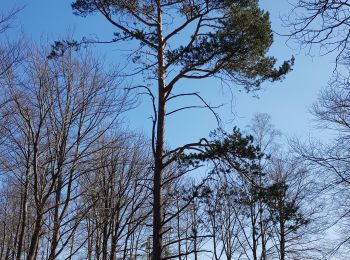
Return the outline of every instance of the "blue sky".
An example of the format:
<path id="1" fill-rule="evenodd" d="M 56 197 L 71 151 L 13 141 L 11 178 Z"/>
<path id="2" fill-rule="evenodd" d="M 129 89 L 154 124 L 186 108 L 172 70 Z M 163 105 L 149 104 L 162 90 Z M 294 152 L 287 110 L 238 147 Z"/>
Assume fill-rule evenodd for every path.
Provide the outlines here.
<path id="1" fill-rule="evenodd" d="M 307 137 L 311 131 L 314 135 L 312 117 L 308 112 L 309 107 L 316 99 L 320 89 L 326 86 L 334 68 L 334 55 L 320 56 L 317 49 L 313 50 L 313 56 L 307 55 L 305 50 L 300 50 L 297 44 L 290 42 L 286 44 L 287 38 L 275 35 L 275 40 L 270 51 L 271 55 L 277 57 L 280 63 L 294 55 L 296 59 L 294 69 L 282 82 L 270 83 L 265 83 L 261 92 L 257 92 L 259 99 L 250 94 L 233 86 L 232 93 L 226 88 L 222 88 L 219 81 L 212 79 L 194 82 L 184 82 L 180 87 L 201 91 L 204 98 L 212 105 L 226 104 L 218 110 L 227 130 L 236 125 L 242 129 L 249 123 L 255 112 L 271 114 L 273 124 L 288 137 L 296 136 Z M 35 42 L 50 43 L 69 34 L 78 39 L 84 36 L 98 35 L 102 39 L 109 39 L 114 28 L 98 15 L 82 18 L 73 15 L 70 6 L 71 1 L 67 0 L 1 0 L 1 10 L 5 11 L 15 7 L 26 6 L 17 16 L 12 28 L 9 32 L 9 37 L 25 37 Z M 204 136 L 217 127 L 214 117 L 206 110 L 189 110 L 167 118 L 166 139 L 169 145 L 173 146 L 195 141 Z M 151 122 L 149 118 L 151 111 L 150 103 L 144 98 L 142 105 L 126 114 L 124 118 L 130 129 L 143 132 L 150 137 Z M 280 16 L 286 15 L 291 8 L 286 0 L 261 0 L 261 6 L 270 13 L 273 30 L 283 33 L 288 31 L 281 24 Z M 94 49 L 97 53 L 103 55 L 109 61 L 123 66 L 120 49 L 126 46 L 104 45 Z M 317 135 L 324 139 L 328 136 L 319 131 Z"/>
<path id="2" fill-rule="evenodd" d="M 275 40 L 270 51 L 271 55 L 276 56 L 280 62 L 290 59 L 293 54 L 296 59 L 294 69 L 283 82 L 271 83 L 265 83 L 262 91 L 258 92 L 259 98 L 233 87 L 233 99 L 231 104 L 231 94 L 227 89 L 222 88 L 219 81 L 212 79 L 188 83 L 184 82 L 182 86 L 201 91 L 208 102 L 213 105 L 226 104 L 218 110 L 225 124 L 225 128 L 229 129 L 236 125 L 243 129 L 249 122 L 253 114 L 257 112 L 270 114 L 274 125 L 286 135 L 307 136 L 312 129 L 312 116 L 308 113 L 308 109 L 315 100 L 320 89 L 325 86 L 331 75 L 334 65 L 332 55 L 320 56 L 316 48 L 313 52 L 313 56 L 305 54 L 305 50 L 300 50 L 295 43 L 289 42 L 287 47 L 286 38 L 275 35 Z M 16 7 L 26 6 L 18 15 L 13 28 L 9 33 L 10 37 L 17 37 L 22 32 L 28 38 L 37 42 L 52 42 L 69 34 L 78 39 L 84 36 L 98 35 L 102 39 L 109 39 L 113 28 L 101 17 L 97 15 L 84 18 L 73 16 L 70 6 L 71 1 L 65 0 L 1 0 L 1 10 L 6 10 Z M 167 118 L 167 141 L 171 146 L 194 141 L 203 136 L 207 136 L 208 132 L 216 128 L 215 118 L 206 111 L 200 110 L 189 110 Z M 149 134 L 151 125 L 149 118 L 150 114 L 150 105 L 145 97 L 143 105 L 125 115 L 125 120 L 131 128 Z M 280 16 L 287 14 L 290 8 L 286 0 L 263 0 L 260 5 L 270 13 L 273 30 L 286 33 L 287 29 L 281 26 Z M 120 65 L 123 61 L 120 57 L 120 49 L 126 46 L 107 45 L 99 46 L 97 52 L 107 58 L 108 62 L 115 62 Z"/>

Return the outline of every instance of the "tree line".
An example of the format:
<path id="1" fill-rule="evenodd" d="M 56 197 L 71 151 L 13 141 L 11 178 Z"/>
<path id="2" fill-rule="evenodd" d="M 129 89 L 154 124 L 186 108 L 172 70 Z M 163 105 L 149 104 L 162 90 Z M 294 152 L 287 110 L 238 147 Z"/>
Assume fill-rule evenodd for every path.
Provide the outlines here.
<path id="1" fill-rule="evenodd" d="M 232 131 L 226 132 L 220 128 L 198 141 L 174 147 L 167 147 L 166 121 L 172 114 L 195 108 L 207 109 L 220 124 L 220 114 L 197 92 L 187 92 L 181 83 L 215 77 L 228 84 L 242 87 L 249 91 L 259 90 L 264 82 L 282 80 L 294 66 L 294 57 L 276 67 L 277 59 L 267 54 L 273 39 L 268 13 L 261 9 L 256 0 L 224 1 L 171 1 L 77 1 L 72 2 L 73 14 L 85 17 L 97 13 L 103 16 L 117 30 L 109 41 L 84 38 L 80 40 L 57 40 L 48 48 L 6 40 L 6 32 L 13 18 L 21 10 L 14 10 L 0 16 L 0 32 L 4 39 L 0 47 L 0 81 L 1 89 L 0 112 L 0 186 L 2 206 L 0 210 L 0 259 L 230 259 L 327 259 L 346 256 L 349 238 L 347 234 L 348 206 L 347 192 L 348 182 L 348 78 L 340 73 L 335 74 L 332 84 L 322 92 L 312 111 L 323 127 L 338 131 L 337 137 L 328 144 L 293 140 L 288 147 L 282 146 L 281 133 L 274 128 L 268 115 L 256 113 L 250 126 L 243 130 L 234 127 Z M 300 1 L 295 9 L 303 8 L 308 12 L 291 23 L 291 37 L 309 44 L 326 43 L 322 47 L 335 44 L 339 61 L 347 59 L 347 38 L 332 43 L 334 29 L 347 25 L 344 10 L 347 1 L 327 3 Z M 148 83 L 131 87 L 117 71 L 108 70 L 103 62 L 83 46 L 108 43 L 117 44 L 127 40 L 137 44 L 131 54 L 133 73 Z M 140 95 L 150 97 L 152 112 L 150 138 L 126 129 L 122 117 L 135 106 Z M 174 100 L 190 97 L 197 102 L 168 111 L 166 106 Z M 334 25 L 315 30 L 311 27 L 320 18 Z M 327 10 L 345 20 L 338 25 Z M 328 235 L 337 230 L 336 236 Z"/>

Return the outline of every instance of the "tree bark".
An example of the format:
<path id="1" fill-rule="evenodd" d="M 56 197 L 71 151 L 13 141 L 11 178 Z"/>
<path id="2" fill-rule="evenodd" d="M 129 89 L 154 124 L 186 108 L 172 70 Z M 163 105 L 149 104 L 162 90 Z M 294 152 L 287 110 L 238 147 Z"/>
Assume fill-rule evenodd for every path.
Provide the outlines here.
<path id="1" fill-rule="evenodd" d="M 258 247 L 257 245 L 258 243 L 256 227 L 256 219 L 255 214 L 254 205 L 251 205 L 250 208 L 251 219 L 252 229 L 252 247 L 253 259 L 255 260 L 259 259 L 257 257 L 257 251 Z"/>
<path id="2" fill-rule="evenodd" d="M 40 232 L 41 232 L 42 218 L 42 212 L 40 209 L 38 213 L 37 212 L 37 217 L 35 223 L 33 234 L 31 239 L 29 251 L 28 253 L 27 260 L 35 260 L 36 258 L 36 254 L 39 242 Z"/>
<path id="3" fill-rule="evenodd" d="M 56 195 L 55 202 L 54 215 L 53 224 L 54 224 L 53 228 L 53 232 L 51 240 L 50 254 L 48 259 L 50 260 L 54 260 L 56 256 L 56 249 L 58 244 L 59 238 L 60 219 L 59 218 L 59 209 L 61 202 L 61 183 L 60 178 L 62 178 L 60 175 L 58 178 L 58 184 L 57 182 L 56 187 L 57 185 L 55 194 Z"/>
<path id="4" fill-rule="evenodd" d="M 28 196 L 29 176 L 30 167 L 29 163 L 29 159 L 28 157 L 27 166 L 27 167 L 25 175 L 25 183 L 23 195 L 23 199 L 21 213 L 21 218 L 20 227 L 21 225 L 20 233 L 18 239 L 17 251 L 16 255 L 16 259 L 19 260 L 21 259 L 22 249 L 23 242 L 25 231 L 26 224 L 27 220 L 28 202 Z"/>
<path id="5" fill-rule="evenodd" d="M 284 229 L 285 229 L 284 225 L 284 221 L 282 220 L 280 223 L 280 260 L 285 260 L 285 234 Z"/>
<path id="6" fill-rule="evenodd" d="M 165 83 L 164 54 L 164 47 L 162 33 L 162 18 L 160 2 L 159 0 L 157 1 L 158 9 L 158 27 L 157 31 L 158 35 L 158 101 L 157 127 L 156 144 L 154 163 L 155 163 L 154 169 L 153 188 L 153 251 L 152 255 L 154 260 L 160 260 L 162 255 L 162 217 L 163 213 L 162 196 L 161 192 L 162 188 L 162 178 L 164 165 L 163 164 L 164 136 L 165 127 L 166 103 Z"/>

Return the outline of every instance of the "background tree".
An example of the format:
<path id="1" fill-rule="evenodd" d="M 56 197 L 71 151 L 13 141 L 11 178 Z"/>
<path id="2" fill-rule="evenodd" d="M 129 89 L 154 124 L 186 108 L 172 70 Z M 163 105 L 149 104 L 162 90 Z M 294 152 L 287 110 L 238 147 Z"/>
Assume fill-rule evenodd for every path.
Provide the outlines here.
<path id="1" fill-rule="evenodd" d="M 229 259 L 233 259 L 244 255 L 249 258 L 257 259 L 258 248 L 257 247 L 258 235 L 256 234 L 257 228 L 256 216 L 252 214 L 253 196 L 252 190 L 246 191 L 246 186 L 253 186 L 257 192 L 259 187 L 253 177 L 258 168 L 256 162 L 261 155 L 258 147 L 254 146 L 252 136 L 243 136 L 238 129 L 234 129 L 233 134 L 228 134 L 221 131 L 214 132 L 213 139 L 204 153 L 190 156 L 194 156 L 198 160 L 210 160 L 214 162 L 211 177 L 212 180 L 207 184 L 205 194 L 203 200 L 206 208 L 205 212 L 207 216 L 206 224 L 213 241 L 213 259 L 221 259 L 224 254 Z M 248 228 L 253 225 L 251 229 Z"/>
<path id="2" fill-rule="evenodd" d="M 286 157 L 275 157 L 272 161 L 269 167 L 269 184 L 262 192 L 262 196 L 268 212 L 270 224 L 268 230 L 270 237 L 270 250 L 267 251 L 268 256 L 277 258 L 282 260 L 287 259 L 299 258 L 308 259 L 318 259 L 322 258 L 321 234 L 323 230 L 320 226 L 319 216 L 321 204 L 317 199 L 317 186 L 313 179 L 312 172 L 303 164 L 294 159 Z"/>
<path id="3" fill-rule="evenodd" d="M 14 8 L 7 12 L 1 12 L 0 15 L 0 78 L 14 65 L 20 62 L 23 58 L 23 50 L 24 42 L 21 40 L 13 41 L 8 38 L 6 33 L 11 27 L 14 21 L 16 16 L 23 8 Z"/>
<path id="4" fill-rule="evenodd" d="M 277 132 L 272 126 L 266 114 L 254 117 L 259 119 L 255 125 L 255 132 L 263 133 L 256 143 L 252 136 L 243 136 L 237 129 L 231 134 L 223 133 L 215 135 L 215 139 L 203 154 L 199 154 L 195 158 L 205 160 L 210 159 L 215 161 L 212 178 L 209 183 L 207 195 L 204 200 L 206 204 L 207 225 L 212 235 L 213 243 L 213 259 L 219 259 L 224 256 L 229 259 L 243 256 L 253 259 L 267 259 L 271 258 L 290 259 L 302 257 L 306 259 L 319 259 L 322 255 L 320 236 L 323 231 L 319 217 L 323 206 L 317 198 L 319 190 L 312 171 L 301 161 L 284 155 L 276 150 L 277 143 L 274 144 L 273 138 Z M 274 148 L 274 152 L 268 155 L 261 152 L 258 144 L 268 143 Z M 269 152 L 269 146 L 264 146 L 265 151 Z"/>
<path id="5" fill-rule="evenodd" d="M 348 111 L 347 107 L 348 103 L 349 89 L 348 85 L 349 63 L 349 10 L 350 2 L 346 0 L 344 1 L 322 1 L 298 0 L 295 5 L 288 24 L 292 26 L 291 37 L 297 40 L 308 47 L 316 45 L 325 53 L 333 52 L 337 54 L 337 69 L 331 79 L 327 87 L 322 90 L 317 101 L 311 109 L 314 116 L 319 124 L 318 127 L 324 130 L 328 130 L 336 135 L 331 137 L 329 142 L 322 142 L 314 140 L 304 144 L 300 141 L 296 141 L 293 146 L 298 153 L 319 171 L 318 179 L 323 188 L 324 196 L 327 198 L 334 196 L 332 202 L 341 202 L 330 205 L 336 207 L 334 217 L 338 220 L 343 219 L 346 224 L 348 208 L 345 194 L 346 192 L 347 180 L 348 156 L 346 140 L 348 139 Z M 346 235 L 346 225 L 340 224 L 338 234 L 342 233 L 342 237 L 333 247 L 332 254 L 339 251 L 341 249 L 345 250 L 347 247 L 348 235 Z"/>
<path id="6" fill-rule="evenodd" d="M 146 227 L 150 214 L 149 198 L 150 194 L 150 176 L 151 162 L 149 154 L 149 150 L 143 139 L 136 136 L 121 135 L 116 137 L 101 141 L 98 155 L 88 161 L 88 168 L 92 169 L 89 173 L 84 175 L 82 181 L 82 203 L 86 205 L 89 209 L 83 220 L 83 227 L 80 228 L 84 238 L 87 238 L 87 250 L 86 259 L 130 259 L 137 258 L 139 254 L 140 245 L 146 242 L 149 234 Z"/>
<path id="7" fill-rule="evenodd" d="M 87 169 L 82 166 L 86 161 L 87 156 L 97 152 L 93 148 L 94 142 L 115 123 L 119 113 L 126 109 L 125 97 L 116 92 L 118 84 L 115 77 L 102 72 L 102 64 L 88 55 L 77 58 L 71 52 L 56 60 L 47 60 L 44 52 L 33 49 L 28 51 L 28 57 L 19 70 L 8 70 L 1 82 L 2 88 L 6 90 L 5 103 L 1 108 L 1 132 L 3 133 L 1 151 L 1 166 L 3 174 L 13 176 L 18 179 L 21 206 L 16 234 L 16 258 L 20 259 L 23 252 L 23 243 L 30 240 L 25 251 L 28 259 L 36 259 L 40 255 L 48 259 L 54 259 L 63 251 L 66 245 L 70 242 L 82 216 L 77 214 L 74 203 L 80 195 L 77 188 L 79 178 Z M 41 251 L 42 247 L 40 243 L 49 245 L 49 249 Z"/>
<path id="8" fill-rule="evenodd" d="M 312 112 L 318 124 L 319 128 L 326 130 L 334 134 L 327 143 L 313 140 L 308 143 L 303 143 L 300 141 L 295 141 L 293 146 L 302 158 L 315 167 L 320 174 L 318 178 L 320 187 L 323 188 L 323 196 L 332 198 L 329 214 L 333 216 L 334 221 L 330 221 L 329 225 L 334 227 L 332 229 L 337 230 L 338 240 L 334 246 L 331 254 L 344 252 L 348 250 L 348 245 L 347 241 L 350 239 L 347 233 L 347 229 L 349 206 L 347 191 L 349 184 L 349 176 L 348 172 L 349 166 L 349 148 L 348 144 L 349 134 L 349 113 L 348 109 L 349 101 L 348 97 L 350 89 L 349 90 L 348 76 L 343 76 L 338 74 L 330 83 L 327 87 L 323 89 L 312 108 Z"/>
<path id="9" fill-rule="evenodd" d="M 296 39 L 307 46 L 318 45 L 327 53 L 335 51 L 339 54 L 338 58 L 344 54 L 347 58 L 349 49 L 348 44 L 349 37 L 348 32 L 349 25 L 348 21 L 349 17 L 349 8 L 350 2 L 346 0 L 344 1 L 339 0 L 329 1 L 305 0 L 298 0 L 294 5 L 293 11 L 288 24 L 291 26 L 291 37 Z"/>

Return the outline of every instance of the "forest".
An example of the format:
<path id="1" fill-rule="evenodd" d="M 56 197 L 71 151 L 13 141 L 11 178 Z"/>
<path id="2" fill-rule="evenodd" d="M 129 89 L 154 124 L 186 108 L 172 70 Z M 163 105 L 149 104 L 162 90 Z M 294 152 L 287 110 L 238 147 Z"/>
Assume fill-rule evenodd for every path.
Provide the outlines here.
<path id="1" fill-rule="evenodd" d="M 277 1 L 257 0 L 94 0 L 46 1 L 2 0 L 0 14 L 0 203 L 0 259 L 97 260 L 275 260 L 350 260 L 350 109 L 350 0 L 281 0 Z M 317 97 L 308 95 L 308 75 L 293 80 L 284 87 L 296 71 L 310 71 L 324 81 L 316 85 Z M 231 112 L 240 98 L 253 113 L 246 124 L 242 124 L 239 113 Z M 282 103 L 292 98 L 294 109 L 286 109 L 265 96 L 280 90 Z M 253 104 L 255 99 L 283 114 L 283 123 Z M 301 130 L 303 135 L 287 135 L 279 129 L 279 124 L 292 131 Z M 306 114 L 312 119 L 314 130 L 301 126 Z M 307 108 L 298 113 L 302 98 L 308 99 Z M 36 26 L 36 21 L 50 29 L 49 35 Z M 296 87 L 293 96 L 288 88 L 302 83 L 304 91 Z M 277 13 L 276 5 L 283 5 L 282 13 Z M 66 24 L 78 27 L 75 33 Z M 329 77 L 321 66 L 326 66 L 330 72 Z"/>

